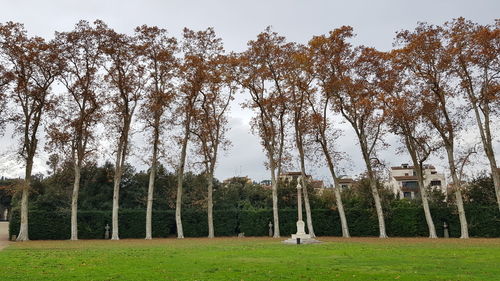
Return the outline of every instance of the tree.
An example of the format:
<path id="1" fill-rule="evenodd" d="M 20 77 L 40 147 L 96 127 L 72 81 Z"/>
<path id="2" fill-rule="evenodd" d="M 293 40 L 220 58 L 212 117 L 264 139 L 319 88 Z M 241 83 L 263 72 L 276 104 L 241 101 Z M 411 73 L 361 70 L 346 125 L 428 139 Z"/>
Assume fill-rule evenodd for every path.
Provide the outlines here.
<path id="1" fill-rule="evenodd" d="M 213 239 L 214 235 L 213 212 L 213 192 L 214 174 L 219 151 L 226 149 L 229 143 L 225 135 L 228 129 L 227 112 L 230 102 L 233 98 L 236 88 L 231 78 L 231 67 L 229 67 L 227 57 L 220 54 L 214 53 L 214 56 L 209 58 L 210 60 L 203 62 L 207 64 L 206 70 L 207 82 L 200 94 L 201 101 L 196 111 L 192 132 L 196 137 L 197 152 L 203 157 L 204 174 L 205 174 L 208 187 L 207 200 L 208 232 L 208 237 Z M 210 42 L 219 44 L 219 40 L 215 38 L 211 38 Z M 218 48 L 222 52 L 222 48 Z"/>
<path id="2" fill-rule="evenodd" d="M 332 108 L 333 97 L 331 93 L 335 84 L 339 81 L 337 66 L 328 62 L 333 58 L 339 59 L 348 52 L 346 39 L 352 36 L 352 30 L 348 27 L 343 27 L 330 32 L 329 37 L 323 36 L 317 36 L 309 41 L 310 65 L 307 70 L 313 73 L 315 79 L 320 90 L 318 95 L 313 92 L 307 96 L 307 100 L 312 111 L 311 120 L 311 124 L 314 139 L 319 145 L 323 154 L 333 181 L 335 197 L 341 223 L 343 237 L 350 237 L 347 221 L 342 200 L 339 179 L 335 171 L 335 163 L 334 150 L 332 146 L 332 142 L 336 137 L 336 133 L 332 128 L 329 118 Z"/>
<path id="3" fill-rule="evenodd" d="M 294 140 L 298 151 L 301 174 L 301 184 L 303 188 L 303 192 L 309 233 L 311 237 L 315 237 L 314 231 L 312 223 L 311 210 L 309 196 L 307 186 L 308 186 L 305 166 L 306 150 L 309 147 L 307 138 L 314 133 L 311 117 L 314 115 L 310 107 L 309 98 L 314 91 L 313 84 L 315 75 L 311 69 L 311 58 L 306 47 L 301 45 L 295 45 L 288 51 L 287 56 L 288 61 L 285 65 L 285 78 L 287 95 L 287 99 L 286 103 L 288 104 L 290 117 L 294 128 Z"/>
<path id="4" fill-rule="evenodd" d="M 30 189 L 33 165 L 38 146 L 38 132 L 42 121 L 42 117 L 46 110 L 53 106 L 50 87 L 59 73 L 60 68 L 57 64 L 57 51 L 53 42 L 47 42 L 39 37 L 28 38 L 23 25 L 18 23 L 9 22 L 0 26 L 0 43 L 2 60 L 6 63 L 6 70 L 13 81 L 13 86 L 9 91 L 9 98 L 18 107 L 10 115 L 10 119 L 15 127 L 16 133 L 21 135 L 19 154 L 25 162 L 25 177 L 22 185 L 21 216 L 20 230 L 17 238 L 19 242 L 29 240 L 28 229 L 28 197 Z"/>
<path id="5" fill-rule="evenodd" d="M 177 65 L 177 60 L 174 56 L 177 50 L 177 42 L 175 38 L 167 36 L 167 30 L 143 25 L 143 26 L 136 28 L 136 35 L 138 42 L 138 50 L 141 56 L 141 59 L 145 62 L 148 79 L 147 93 L 144 106 L 142 107 L 141 114 L 142 119 L 146 122 L 146 127 L 152 131 L 152 136 L 149 137 L 152 147 L 151 165 L 149 171 L 148 195 L 146 217 L 146 235 L 145 239 L 152 239 L 152 220 L 153 198 L 155 185 L 155 181 L 158 165 L 159 151 L 161 144 L 160 137 L 165 124 L 164 116 L 174 98 L 174 94 L 173 77 L 175 73 Z"/>
<path id="6" fill-rule="evenodd" d="M 95 28 L 85 21 L 79 21 L 72 32 L 56 33 L 56 44 L 58 45 L 60 64 L 62 68 L 60 79 L 67 92 L 59 100 L 53 114 L 53 118 L 49 126 L 48 135 L 53 146 L 60 147 L 69 157 L 73 165 L 74 172 L 73 189 L 71 203 L 71 240 L 78 240 L 77 215 L 82 166 L 89 156 L 96 148 L 96 126 L 102 118 L 101 108 L 104 101 L 101 91 L 102 78 L 99 72 L 103 60 L 101 51 L 99 47 L 99 37 Z"/>
<path id="7" fill-rule="evenodd" d="M 459 131 L 463 118 L 459 109 L 453 107 L 453 99 L 458 96 L 453 90 L 450 77 L 448 74 L 451 67 L 451 57 L 443 41 L 444 30 L 440 27 L 422 23 L 413 31 L 402 31 L 397 34 L 397 42 L 402 46 L 399 51 L 399 57 L 411 76 L 407 79 L 414 79 L 422 105 L 422 113 L 430 127 L 437 131 L 446 151 L 452 182 L 452 189 L 454 193 L 461 226 L 461 238 L 469 238 L 461 190 L 461 183 L 459 178 L 455 156 L 456 144 L 456 135 Z"/>
<path id="8" fill-rule="evenodd" d="M 353 37 L 352 28 L 345 26 L 331 32 L 329 37 L 324 38 L 318 37 L 312 41 L 318 58 L 324 58 L 316 62 L 317 68 L 316 70 L 321 89 L 332 99 L 334 109 L 342 115 L 347 120 L 354 130 L 358 140 L 366 167 L 379 223 L 380 238 L 387 237 L 382 207 L 380 198 L 376 183 L 377 181 L 374 165 L 379 162 L 376 156 L 376 149 L 380 146 L 382 139 L 384 122 L 380 97 L 385 77 L 383 61 L 384 54 L 371 48 L 362 47 L 354 48 L 345 40 Z"/>
<path id="9" fill-rule="evenodd" d="M 392 83 L 394 88 L 390 91 L 387 91 L 383 97 L 386 108 L 385 112 L 390 131 L 400 137 L 403 144 L 411 157 L 414 169 L 415 169 L 425 216 L 429 231 L 429 238 L 437 238 L 435 227 L 430 211 L 426 187 L 424 184 L 424 163 L 437 148 L 432 142 L 432 136 L 429 132 L 422 115 L 423 104 L 418 97 L 418 92 L 413 91 L 416 87 L 412 84 L 413 80 L 404 80 L 409 77 L 404 74 L 404 66 L 397 62 L 398 52 L 394 51 L 392 61 Z"/>
<path id="10" fill-rule="evenodd" d="M 240 55 L 237 80 L 240 85 L 250 93 L 250 101 L 245 105 L 257 111 L 252 121 L 252 128 L 259 136 L 267 156 L 267 164 L 271 174 L 274 232 L 273 237 L 278 238 L 280 235 L 278 209 L 278 178 L 281 173 L 284 160 L 284 154 L 286 130 L 286 115 L 288 111 L 284 77 L 286 71 L 287 55 L 293 44 L 285 42 L 285 38 L 274 32 L 268 27 L 265 31 L 259 34 L 256 40 L 248 41 L 248 49 Z"/>
<path id="11" fill-rule="evenodd" d="M 500 113 L 498 103 L 500 99 L 499 89 L 500 83 L 500 21 L 497 21 L 496 26 L 487 25 L 483 26 L 475 24 L 462 18 L 459 18 L 445 24 L 444 36 L 449 43 L 448 50 L 451 54 L 451 69 L 453 74 L 459 78 L 461 88 L 473 112 L 476 121 L 484 151 L 488 159 L 495 188 L 496 199 L 500 210 L 500 173 L 497 164 L 493 147 L 493 135 L 491 129 L 492 122 L 492 117 L 496 114 Z"/>
<path id="12" fill-rule="evenodd" d="M 355 57 L 351 64 L 352 68 L 349 74 L 342 83 L 342 90 L 333 94 L 335 105 L 341 113 L 344 118 L 351 124 L 357 136 L 367 171 L 367 175 L 370 181 L 371 192 L 373 196 L 379 224 L 379 238 L 387 238 L 382 207 L 378 189 L 376 184 L 377 178 L 375 167 L 380 163 L 376 151 L 383 145 L 382 138 L 384 131 L 384 121 L 383 107 L 380 100 L 385 90 L 387 76 L 385 60 L 385 54 L 372 48 L 362 47 L 354 50 Z"/>
<path id="13" fill-rule="evenodd" d="M 182 44 L 183 58 L 180 68 L 180 84 L 177 111 L 178 116 L 182 116 L 181 121 L 182 133 L 183 135 L 180 140 L 181 150 L 179 162 L 177 166 L 177 184 L 176 207 L 176 215 L 177 237 L 184 238 L 181 215 L 184 171 L 186 163 L 187 149 L 197 108 L 197 103 L 209 80 L 208 74 L 210 66 L 207 62 L 213 59 L 222 52 L 223 48 L 220 38 L 216 38 L 215 31 L 211 28 L 198 32 L 185 28 L 183 34 L 183 40 Z"/>
<path id="14" fill-rule="evenodd" d="M 129 150 L 129 137 L 131 129 L 132 119 L 137 105 L 143 94 L 145 82 L 145 69 L 140 60 L 140 56 L 135 39 L 127 35 L 118 33 L 101 23 L 98 28 L 102 38 L 101 49 L 107 58 L 104 67 L 106 72 L 105 79 L 111 91 L 109 99 L 111 105 L 111 109 L 109 123 L 117 136 L 116 156 L 113 195 L 112 224 L 112 240 L 119 240 L 118 221 L 118 217 L 120 186 L 123 169 Z"/>

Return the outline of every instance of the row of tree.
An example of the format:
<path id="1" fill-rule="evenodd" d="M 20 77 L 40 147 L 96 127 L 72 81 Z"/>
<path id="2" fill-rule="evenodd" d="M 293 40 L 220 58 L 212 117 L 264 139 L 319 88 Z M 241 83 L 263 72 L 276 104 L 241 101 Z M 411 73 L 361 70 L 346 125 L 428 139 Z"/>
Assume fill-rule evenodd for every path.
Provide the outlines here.
<path id="1" fill-rule="evenodd" d="M 183 238 L 182 215 L 183 182 L 189 143 L 193 143 L 195 153 L 207 179 L 207 205 L 209 237 L 213 237 L 213 178 L 219 152 L 227 147 L 228 141 L 225 135 L 228 129 L 227 110 L 238 88 L 243 90 L 249 97 L 245 105 L 256 113 L 252 121 L 254 133 L 260 136 L 266 155 L 271 177 L 275 237 L 279 237 L 278 194 L 278 178 L 287 162 L 293 157 L 290 147 L 295 147 L 300 165 L 304 199 L 309 233 L 314 235 L 306 178 L 306 156 L 323 156 L 331 174 L 344 237 L 349 237 L 348 224 L 344 212 L 337 173 L 338 159 L 333 143 L 338 134 L 336 115 L 342 116 L 355 131 L 365 164 L 379 223 L 380 237 L 386 237 L 383 211 L 377 184 L 378 150 L 385 145 L 383 135 L 389 131 L 400 136 L 416 170 L 430 237 L 436 237 L 423 180 L 423 164 L 432 153 L 443 147 L 448 158 L 451 180 L 461 224 L 462 238 L 469 237 L 463 205 L 460 174 L 457 156 L 457 136 L 466 126 L 465 118 L 472 112 L 493 176 L 498 204 L 500 209 L 500 178 L 495 158 L 491 126 L 499 108 L 500 42 L 500 22 L 490 25 L 480 25 L 460 18 L 439 26 L 420 23 L 414 31 L 398 31 L 395 50 L 384 52 L 362 46 L 355 47 L 348 42 L 354 35 L 351 27 L 344 26 L 324 35 L 313 37 L 307 45 L 290 42 L 268 28 L 248 44 L 248 49 L 241 53 L 225 54 L 221 40 L 211 28 L 196 32 L 185 28 L 181 41 L 169 36 L 166 30 L 147 26 L 138 27 L 133 35 L 119 34 L 99 20 L 92 25 L 84 21 L 79 22 L 73 31 L 56 33 L 55 38 L 48 42 L 41 38 L 28 36 L 22 24 L 10 22 L 0 25 L 0 101 L 4 103 L 1 121 L 11 122 L 21 137 L 19 152 L 26 164 L 21 210 L 20 242 L 28 239 L 28 195 L 34 158 L 37 151 L 39 130 L 45 122 L 49 148 L 58 150 L 72 161 L 74 172 L 72 204 L 71 239 L 77 239 L 77 210 L 82 165 L 91 159 L 99 144 L 97 132 L 100 125 L 115 138 L 115 156 L 112 226 L 112 239 L 118 239 L 118 208 L 123 169 L 130 151 L 130 136 L 135 115 L 139 115 L 151 152 L 146 228 L 146 239 L 151 239 L 151 215 L 156 174 L 159 160 L 167 144 L 181 152 L 174 161 L 177 175 L 176 220 L 178 238 Z M 52 90 L 54 84 L 61 84 L 65 90 L 58 92 Z"/>

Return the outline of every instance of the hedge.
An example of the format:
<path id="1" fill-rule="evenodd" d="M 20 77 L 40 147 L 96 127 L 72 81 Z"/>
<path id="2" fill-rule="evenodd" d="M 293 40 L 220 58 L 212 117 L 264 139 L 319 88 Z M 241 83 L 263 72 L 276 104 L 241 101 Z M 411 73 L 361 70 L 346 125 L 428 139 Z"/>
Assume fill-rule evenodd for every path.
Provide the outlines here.
<path id="1" fill-rule="evenodd" d="M 218 210 L 214 211 L 215 236 L 235 236 L 242 231 L 247 236 L 267 236 L 269 232 L 268 224 L 272 219 L 272 210 L 268 209 L 250 210 Z M 395 237 L 424 237 L 428 236 L 427 226 L 422 208 L 409 207 L 407 208 L 395 208 L 384 211 L 385 219 L 388 236 Z M 49 212 L 45 211 L 29 211 L 29 236 L 31 240 L 48 239 L 70 239 L 70 211 Z M 470 237 L 500 237 L 500 214 L 496 207 L 473 206 L 469 205 L 466 209 Z M 104 239 L 104 229 L 106 224 L 111 225 L 111 211 L 83 211 L 78 212 L 78 219 L 79 239 Z M 378 236 L 378 223 L 375 211 L 370 209 L 348 209 L 346 215 L 351 236 Z M 143 238 L 145 234 L 145 210 L 119 210 L 120 238 Z M 336 210 L 324 209 L 313 210 L 312 216 L 316 235 L 321 236 L 341 236 L 341 229 L 339 216 Z M 203 237 L 208 235 L 206 212 L 197 210 L 183 210 L 182 214 L 184 233 L 186 237 Z M 443 236 L 443 222 L 448 222 L 450 237 L 460 237 L 460 224 L 455 206 L 446 208 L 433 208 L 431 211 L 438 236 Z M 176 233 L 175 210 L 158 211 L 153 211 L 153 237 L 174 237 Z M 281 236 L 288 236 L 296 232 L 297 211 L 292 209 L 284 209 L 279 212 Z M 10 235 L 17 234 L 19 230 L 20 215 L 18 210 L 13 212 L 10 222 Z"/>

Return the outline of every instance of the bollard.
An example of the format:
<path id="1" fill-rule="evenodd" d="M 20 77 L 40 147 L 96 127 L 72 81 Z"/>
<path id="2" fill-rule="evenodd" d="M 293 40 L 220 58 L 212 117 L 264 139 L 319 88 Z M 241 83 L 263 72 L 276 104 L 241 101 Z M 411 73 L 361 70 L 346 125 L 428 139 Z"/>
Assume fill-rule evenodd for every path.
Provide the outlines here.
<path id="1" fill-rule="evenodd" d="M 109 232 L 110 228 L 108 224 L 106 224 L 105 228 L 105 232 L 104 239 L 109 239 L 110 234 Z"/>
<path id="2" fill-rule="evenodd" d="M 444 233 L 442 234 L 444 234 L 444 238 L 449 238 L 449 233 L 448 226 L 446 222 L 446 220 L 443 225 L 443 229 Z"/>

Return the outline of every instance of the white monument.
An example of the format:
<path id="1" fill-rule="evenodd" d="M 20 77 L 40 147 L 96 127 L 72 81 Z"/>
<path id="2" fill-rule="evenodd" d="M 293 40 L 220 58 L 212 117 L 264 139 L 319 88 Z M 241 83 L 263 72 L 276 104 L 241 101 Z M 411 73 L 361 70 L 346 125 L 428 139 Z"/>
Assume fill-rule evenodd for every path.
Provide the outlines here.
<path id="1" fill-rule="evenodd" d="M 305 224 L 303 220 L 302 211 L 302 187 L 300 183 L 301 179 L 301 177 L 299 177 L 297 181 L 298 181 L 297 186 L 297 198 L 298 216 L 298 220 L 296 224 L 297 226 L 297 233 L 292 235 L 291 239 L 286 239 L 288 240 L 283 241 L 283 243 L 290 244 L 304 244 L 321 243 L 321 242 L 315 239 L 311 238 L 311 236 L 305 232 Z"/>

